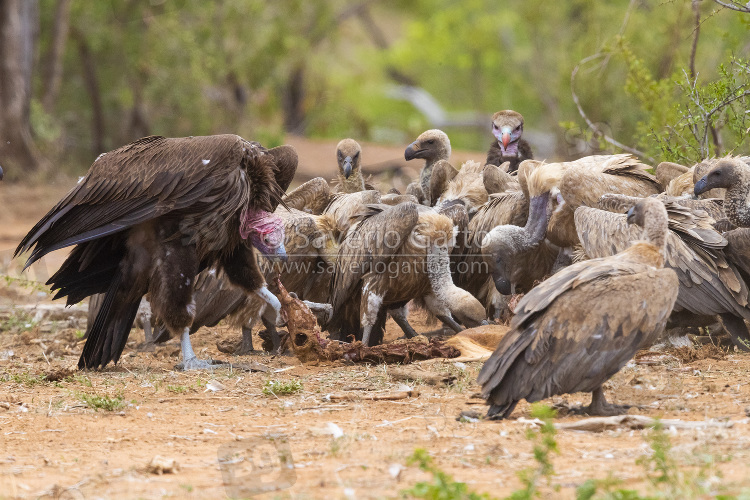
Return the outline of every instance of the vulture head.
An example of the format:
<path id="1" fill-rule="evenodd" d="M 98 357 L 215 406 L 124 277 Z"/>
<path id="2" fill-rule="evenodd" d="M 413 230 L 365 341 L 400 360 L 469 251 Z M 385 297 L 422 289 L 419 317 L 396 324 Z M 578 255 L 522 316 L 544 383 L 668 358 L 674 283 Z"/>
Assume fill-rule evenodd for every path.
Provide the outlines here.
<path id="1" fill-rule="evenodd" d="M 518 255 L 528 246 L 523 233 L 523 228 L 511 225 L 502 225 L 494 228 L 482 239 L 482 253 L 498 292 L 504 295 L 512 295 L 515 291 L 513 285 L 519 281 L 520 277 L 515 275 L 520 271 L 514 264 Z"/>
<path id="2" fill-rule="evenodd" d="M 449 160 L 451 153 L 451 147 L 449 138 L 443 131 L 436 129 L 432 129 L 423 133 L 413 142 L 407 147 L 404 154 L 405 160 L 409 161 L 415 159 L 425 159 L 430 164 L 440 160 Z"/>
<path id="3" fill-rule="evenodd" d="M 283 219 L 277 215 L 258 209 L 246 209 L 241 216 L 240 235 L 243 240 L 249 240 L 250 244 L 266 257 L 286 261 L 287 257 L 284 245 L 285 232 Z"/>
<path id="4" fill-rule="evenodd" d="M 495 113 L 492 118 L 492 134 L 496 137 L 501 150 L 504 156 L 514 156 L 518 154 L 518 142 L 521 138 L 523 131 L 524 120 L 521 114 L 512 110 L 503 110 Z"/>
<path id="5" fill-rule="evenodd" d="M 645 239 L 650 243 L 658 247 L 663 254 L 664 245 L 668 232 L 668 226 L 669 222 L 666 208 L 663 202 L 656 198 L 649 197 L 640 200 L 627 211 L 627 220 L 628 224 L 634 224 L 644 229 Z"/>
<path id="6" fill-rule="evenodd" d="M 339 142 L 337 146 L 337 159 L 339 171 L 347 180 L 350 177 L 352 173 L 360 168 L 361 156 L 361 148 L 359 144 L 352 139 L 347 138 Z"/>
<path id="7" fill-rule="evenodd" d="M 701 194 L 714 188 L 729 188 L 741 185 L 750 172 L 748 172 L 748 166 L 742 160 L 730 158 L 720 160 L 713 169 L 695 183 L 694 192 L 696 196 Z"/>

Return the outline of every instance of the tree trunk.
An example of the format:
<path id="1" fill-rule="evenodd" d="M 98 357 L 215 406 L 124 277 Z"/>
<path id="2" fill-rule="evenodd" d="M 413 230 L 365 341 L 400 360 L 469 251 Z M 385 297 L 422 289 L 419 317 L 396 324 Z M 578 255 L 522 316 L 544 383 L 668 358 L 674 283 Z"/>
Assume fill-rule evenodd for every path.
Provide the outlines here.
<path id="1" fill-rule="evenodd" d="M 56 6 L 51 43 L 48 51 L 44 58 L 43 71 L 43 85 L 44 93 L 42 98 L 42 102 L 45 112 L 52 113 L 58 96 L 63 72 L 62 58 L 68 33 L 70 6 L 70 0 L 58 0 Z"/>
<path id="2" fill-rule="evenodd" d="M 31 133 L 30 120 L 31 80 L 34 58 L 34 47 L 39 25 L 37 0 L 0 0 L 0 161 L 7 175 L 14 178 L 19 178 L 26 174 L 36 172 L 43 166 L 43 161 L 34 145 Z"/>
<path id="3" fill-rule="evenodd" d="M 95 62 L 88 43 L 84 34 L 74 27 L 71 31 L 71 35 L 77 44 L 83 75 L 85 86 L 91 102 L 92 116 L 92 152 L 95 157 L 106 151 L 104 144 L 105 131 L 104 128 L 104 118 L 101 94 L 98 81 Z"/>
<path id="4" fill-rule="evenodd" d="M 286 131 L 295 134 L 300 134 L 304 133 L 305 127 L 305 111 L 303 106 L 305 94 L 304 81 L 305 68 L 304 63 L 299 63 L 291 72 L 283 90 L 282 97 L 282 106 L 284 114 L 284 125 Z"/>

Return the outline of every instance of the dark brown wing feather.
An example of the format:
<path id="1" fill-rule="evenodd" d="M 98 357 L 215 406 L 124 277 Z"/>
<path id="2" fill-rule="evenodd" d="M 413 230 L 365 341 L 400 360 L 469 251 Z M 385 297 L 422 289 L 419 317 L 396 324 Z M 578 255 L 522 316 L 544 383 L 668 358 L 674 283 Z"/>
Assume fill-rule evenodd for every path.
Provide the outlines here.
<path id="1" fill-rule="evenodd" d="M 168 213 L 197 209 L 201 213 L 212 212 L 219 224 L 224 223 L 249 203 L 256 208 L 272 211 L 279 202 L 282 193 L 274 177 L 273 157 L 235 134 L 218 136 L 182 138 L 147 137 L 100 156 L 91 167 L 88 173 L 29 233 L 17 247 L 17 254 L 35 247 L 27 265 L 54 250 L 105 236 Z M 252 168 L 246 168 L 252 163 L 256 165 Z"/>
<path id="2" fill-rule="evenodd" d="M 362 276 L 397 253 L 402 245 L 407 241 L 417 223 L 418 217 L 417 205 L 410 203 L 403 203 L 386 209 L 361 221 L 357 227 L 352 228 L 340 247 L 332 286 L 331 299 L 334 313 L 354 295 Z"/>

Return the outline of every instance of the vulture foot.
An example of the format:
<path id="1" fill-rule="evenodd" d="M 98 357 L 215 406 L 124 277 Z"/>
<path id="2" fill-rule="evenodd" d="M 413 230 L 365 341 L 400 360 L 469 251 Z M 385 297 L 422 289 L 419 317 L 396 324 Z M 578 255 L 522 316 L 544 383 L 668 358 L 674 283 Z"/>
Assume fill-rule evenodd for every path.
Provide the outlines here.
<path id="1" fill-rule="evenodd" d="M 438 315 L 438 319 L 457 333 L 459 333 L 465 329 L 459 325 L 452 317 L 448 316 Z"/>
<path id="2" fill-rule="evenodd" d="M 175 366 L 175 369 L 180 371 L 201 370 L 212 370 L 212 369 L 224 366 L 228 366 L 228 364 L 223 362 L 209 359 L 205 360 L 194 357 L 183 361 Z"/>
<path id="3" fill-rule="evenodd" d="M 151 342 L 144 342 L 137 345 L 135 349 L 138 352 L 155 352 L 155 344 L 152 340 Z"/>
<path id="4" fill-rule="evenodd" d="M 719 315 L 722 324 L 731 337 L 734 344 L 739 350 L 747 352 L 750 351 L 750 334 L 746 325 L 743 319 L 727 313 Z"/>
<path id="5" fill-rule="evenodd" d="M 582 408 L 582 411 L 591 416 L 615 416 L 625 414 L 630 408 L 631 406 L 611 404 L 606 401 L 603 389 L 600 387 L 592 392 L 592 400 L 590 405 Z"/>

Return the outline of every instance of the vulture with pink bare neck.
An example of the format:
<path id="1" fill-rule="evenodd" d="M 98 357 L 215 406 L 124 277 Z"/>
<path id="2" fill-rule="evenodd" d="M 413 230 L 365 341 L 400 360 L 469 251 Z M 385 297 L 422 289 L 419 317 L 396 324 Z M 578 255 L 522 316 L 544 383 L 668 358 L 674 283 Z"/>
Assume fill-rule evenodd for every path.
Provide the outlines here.
<path id="1" fill-rule="evenodd" d="M 264 281 L 251 247 L 272 258 L 285 258 L 283 220 L 273 213 L 296 171 L 297 155 L 291 145 L 268 149 L 235 135 L 180 138 L 147 137 L 100 156 L 95 160 L 85 177 L 46 215 L 31 230 L 16 249 L 16 254 L 31 251 L 27 267 L 51 251 L 75 245 L 65 262 L 47 283 L 58 293 L 54 298 L 67 297 L 68 304 L 74 304 L 93 294 L 106 293 L 79 360 L 79 368 L 99 368 L 119 359 L 125 345 L 142 297 L 148 293 L 153 311 L 182 342 L 182 368 L 203 369 L 213 365 L 210 361 L 196 359 L 188 335 L 195 315 L 193 281 L 201 270 L 214 266 L 223 270 L 231 282 L 250 293 L 263 289 Z"/>

